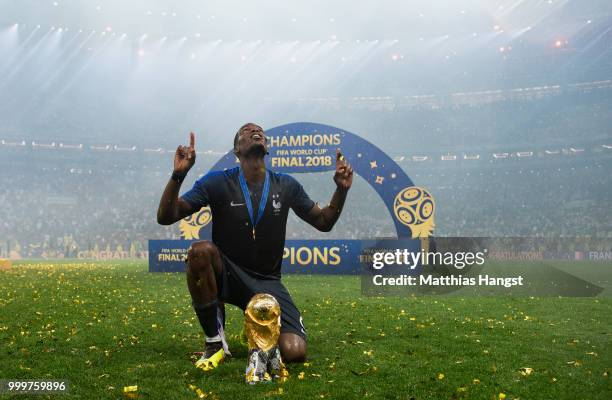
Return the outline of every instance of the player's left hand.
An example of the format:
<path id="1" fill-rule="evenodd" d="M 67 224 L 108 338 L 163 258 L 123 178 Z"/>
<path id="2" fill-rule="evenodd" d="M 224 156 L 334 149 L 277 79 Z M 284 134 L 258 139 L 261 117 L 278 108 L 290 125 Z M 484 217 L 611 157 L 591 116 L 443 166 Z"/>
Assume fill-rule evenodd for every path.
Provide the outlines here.
<path id="1" fill-rule="evenodd" d="M 338 148 L 336 151 L 336 167 L 335 171 L 334 180 L 338 188 L 342 190 L 346 191 L 350 188 L 352 184 L 353 174 L 353 169 L 351 165 L 347 162 L 342 154 Z"/>

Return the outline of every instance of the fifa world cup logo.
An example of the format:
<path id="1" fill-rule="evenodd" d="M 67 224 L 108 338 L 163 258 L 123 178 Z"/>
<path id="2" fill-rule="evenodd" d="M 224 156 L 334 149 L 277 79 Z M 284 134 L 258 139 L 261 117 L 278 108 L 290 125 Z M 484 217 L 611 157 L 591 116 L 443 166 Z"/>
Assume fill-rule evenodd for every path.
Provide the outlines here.
<path id="1" fill-rule="evenodd" d="M 411 232 L 413 238 L 429 237 L 433 233 L 435 204 L 434 199 L 428 191 L 420 187 L 412 186 L 400 191 L 395 198 L 393 205 L 395 217 L 404 225 L 410 228 Z"/>
<path id="2" fill-rule="evenodd" d="M 187 240 L 197 239 L 201 238 L 199 236 L 200 229 L 208 224 L 212 219 L 212 215 L 210 207 L 206 206 L 201 208 L 198 212 L 186 217 L 179 222 L 179 229 L 183 238 Z"/>

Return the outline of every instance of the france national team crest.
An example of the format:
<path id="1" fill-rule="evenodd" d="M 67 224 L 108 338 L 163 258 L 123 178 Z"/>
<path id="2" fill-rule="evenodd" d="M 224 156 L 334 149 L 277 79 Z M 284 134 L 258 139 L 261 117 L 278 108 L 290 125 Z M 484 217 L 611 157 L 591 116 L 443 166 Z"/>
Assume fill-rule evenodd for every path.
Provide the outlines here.
<path id="1" fill-rule="evenodd" d="M 282 204 L 280 201 L 280 193 L 278 193 L 272 195 L 272 212 L 274 216 L 279 216 L 282 208 Z"/>

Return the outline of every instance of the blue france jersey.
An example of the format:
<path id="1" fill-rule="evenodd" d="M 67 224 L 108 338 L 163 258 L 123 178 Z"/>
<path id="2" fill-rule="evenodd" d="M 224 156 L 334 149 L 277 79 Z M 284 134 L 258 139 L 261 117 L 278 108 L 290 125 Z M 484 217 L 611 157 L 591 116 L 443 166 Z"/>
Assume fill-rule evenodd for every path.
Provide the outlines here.
<path id="1" fill-rule="evenodd" d="M 211 172 L 199 179 L 190 190 L 180 197 L 197 210 L 204 206 L 210 205 L 212 216 L 212 241 L 229 259 L 255 277 L 267 279 L 280 279 L 281 268 L 289 207 L 302 218 L 310 212 L 314 204 L 304 190 L 301 184 L 290 175 L 268 171 L 270 182 L 269 192 L 263 215 L 257 224 L 255 239 L 253 237 L 253 227 L 239 181 L 239 167 L 226 170 Z M 255 186 L 249 185 L 254 213 L 258 211 L 263 185 Z"/>

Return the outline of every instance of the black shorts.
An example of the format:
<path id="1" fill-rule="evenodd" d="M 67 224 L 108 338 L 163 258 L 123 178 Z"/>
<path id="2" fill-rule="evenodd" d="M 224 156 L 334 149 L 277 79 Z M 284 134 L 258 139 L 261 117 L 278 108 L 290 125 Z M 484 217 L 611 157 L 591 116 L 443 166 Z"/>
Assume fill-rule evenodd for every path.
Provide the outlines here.
<path id="1" fill-rule="evenodd" d="M 276 298 L 279 303 L 281 310 L 281 333 L 293 333 L 300 336 L 306 340 L 306 331 L 304 327 L 301 315 L 294 303 L 289 293 L 280 280 L 272 279 L 258 279 L 250 275 L 219 251 L 222 261 L 222 276 L 217 278 L 218 294 L 218 300 L 224 302 L 237 306 L 244 311 L 249 301 L 255 294 L 262 293 L 270 294 Z"/>

